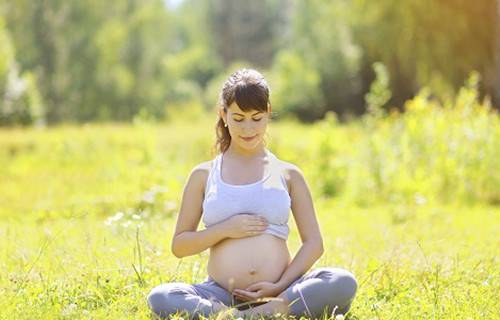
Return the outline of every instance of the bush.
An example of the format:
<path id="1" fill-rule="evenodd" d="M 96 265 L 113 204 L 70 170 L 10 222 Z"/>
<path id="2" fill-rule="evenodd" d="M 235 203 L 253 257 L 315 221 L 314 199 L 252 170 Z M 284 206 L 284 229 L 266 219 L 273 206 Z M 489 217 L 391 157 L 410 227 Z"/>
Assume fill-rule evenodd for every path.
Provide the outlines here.
<path id="1" fill-rule="evenodd" d="M 0 18 L 0 126 L 5 125 L 18 125 L 16 124 L 26 125 L 35 123 L 40 124 L 44 124 L 44 118 L 41 97 L 38 90 L 34 76 L 29 72 L 22 75 L 19 74 L 18 64 L 15 59 L 15 52 L 8 32 L 4 25 L 3 20 Z"/>
<path id="2" fill-rule="evenodd" d="M 320 86 L 320 77 L 318 73 L 305 62 L 303 58 L 296 53 L 289 51 L 280 51 L 273 66 L 270 84 L 272 90 L 274 91 L 272 95 L 274 110 L 286 116 L 296 115 L 300 120 L 309 121 L 320 118 L 324 113 L 325 109 L 324 98 Z"/>

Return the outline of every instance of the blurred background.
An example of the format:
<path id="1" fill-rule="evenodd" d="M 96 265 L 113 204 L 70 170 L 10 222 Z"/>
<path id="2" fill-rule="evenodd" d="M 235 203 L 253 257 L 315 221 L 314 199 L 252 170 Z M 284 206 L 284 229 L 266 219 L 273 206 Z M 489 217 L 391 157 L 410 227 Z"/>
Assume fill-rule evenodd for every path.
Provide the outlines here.
<path id="1" fill-rule="evenodd" d="M 265 0 L 260 1 L 186 0 L 126 0 L 120 1 L 0 0 L 0 125 L 47 125 L 65 122 L 83 123 L 87 122 L 130 121 L 136 117 L 160 120 L 166 120 L 181 112 L 200 116 L 200 111 L 213 111 L 222 83 L 229 74 L 241 67 L 254 67 L 267 77 L 272 89 L 272 102 L 279 119 L 294 118 L 304 122 L 312 122 L 324 118 L 327 111 L 333 111 L 342 122 L 360 116 L 374 105 L 386 110 L 404 110 L 404 102 L 413 97 L 423 88 L 430 88 L 431 97 L 443 102 L 453 98 L 472 71 L 477 72 L 479 98 L 489 100 L 496 109 L 500 104 L 500 0 L 432 0 L 327 1 Z"/>

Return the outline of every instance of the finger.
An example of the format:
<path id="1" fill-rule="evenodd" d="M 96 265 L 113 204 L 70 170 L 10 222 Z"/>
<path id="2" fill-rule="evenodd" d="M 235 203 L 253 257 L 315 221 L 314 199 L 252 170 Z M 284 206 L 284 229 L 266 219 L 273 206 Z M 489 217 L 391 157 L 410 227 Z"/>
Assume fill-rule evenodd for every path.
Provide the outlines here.
<path id="1" fill-rule="evenodd" d="M 255 292 L 253 292 L 245 290 L 237 290 L 237 294 L 238 293 L 247 297 L 251 299 L 255 299 L 259 297 L 259 293 Z"/>
<path id="2" fill-rule="evenodd" d="M 253 300 L 253 297 L 246 295 L 242 294 L 238 294 L 238 297 L 240 300 L 249 301 Z"/>
<path id="3" fill-rule="evenodd" d="M 249 291 L 254 291 L 260 288 L 258 288 L 258 287 L 254 285 L 251 285 L 244 290 Z"/>
<path id="4" fill-rule="evenodd" d="M 254 299 L 245 296 L 239 295 L 235 295 L 235 298 L 242 301 L 249 302 L 247 301 L 251 301 Z"/>
<path id="5" fill-rule="evenodd" d="M 263 217 L 260 217 L 259 221 L 264 223 L 268 223 L 268 222 L 267 218 Z"/>
<path id="6" fill-rule="evenodd" d="M 246 231 L 251 233 L 258 232 L 265 230 L 266 228 L 262 226 L 249 226 Z"/>
<path id="7" fill-rule="evenodd" d="M 268 223 L 267 221 L 257 220 L 253 220 L 248 222 L 248 225 L 253 226 L 258 226 L 267 225 Z"/>
<path id="8" fill-rule="evenodd" d="M 262 222 L 259 222 L 258 225 L 261 226 L 266 227 L 270 224 L 266 221 Z"/>
<path id="9" fill-rule="evenodd" d="M 257 222 L 267 222 L 267 220 L 264 216 L 256 215 L 255 216 L 251 216 L 251 220 Z"/>
<path id="10" fill-rule="evenodd" d="M 251 299 L 249 298 L 243 294 L 236 292 L 233 291 L 233 295 L 239 299 L 240 300 L 247 301 Z"/>
<path id="11" fill-rule="evenodd" d="M 251 223 L 247 224 L 247 227 L 251 229 L 251 228 L 260 227 L 258 228 L 267 227 L 267 224 L 266 223 L 258 222 L 254 222 L 256 223 Z"/>
<path id="12" fill-rule="evenodd" d="M 261 290 L 266 285 L 265 281 L 260 281 L 251 284 L 244 290 L 248 291 L 253 292 Z"/>
<path id="13" fill-rule="evenodd" d="M 248 299 L 248 298 L 242 295 L 235 293 L 232 294 L 236 297 L 236 298 L 240 300 L 247 301 Z"/>
<path id="14" fill-rule="evenodd" d="M 246 229 L 248 231 L 257 231 L 264 230 L 268 228 L 268 225 L 263 225 L 257 224 L 255 225 L 250 225 L 246 226 L 245 230 Z"/>

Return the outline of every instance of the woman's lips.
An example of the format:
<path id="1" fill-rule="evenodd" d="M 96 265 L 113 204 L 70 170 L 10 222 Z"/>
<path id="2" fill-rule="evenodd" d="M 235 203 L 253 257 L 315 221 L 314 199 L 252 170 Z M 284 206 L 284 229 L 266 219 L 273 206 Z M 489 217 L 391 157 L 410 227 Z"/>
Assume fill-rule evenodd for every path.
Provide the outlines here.
<path id="1" fill-rule="evenodd" d="M 250 141 L 254 139 L 254 138 L 258 136 L 256 135 L 252 137 L 247 138 L 249 137 L 240 137 L 246 141 Z"/>

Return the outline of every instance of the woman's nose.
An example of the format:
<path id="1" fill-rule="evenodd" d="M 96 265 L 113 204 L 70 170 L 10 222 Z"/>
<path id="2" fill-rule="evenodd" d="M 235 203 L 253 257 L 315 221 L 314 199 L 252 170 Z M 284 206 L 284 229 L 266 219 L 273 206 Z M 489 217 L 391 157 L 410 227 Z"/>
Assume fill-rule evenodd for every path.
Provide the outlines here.
<path id="1" fill-rule="evenodd" d="M 244 132 L 245 131 L 246 131 L 250 133 L 255 130 L 256 126 L 254 122 L 253 124 L 251 121 L 245 121 L 243 125 Z"/>

